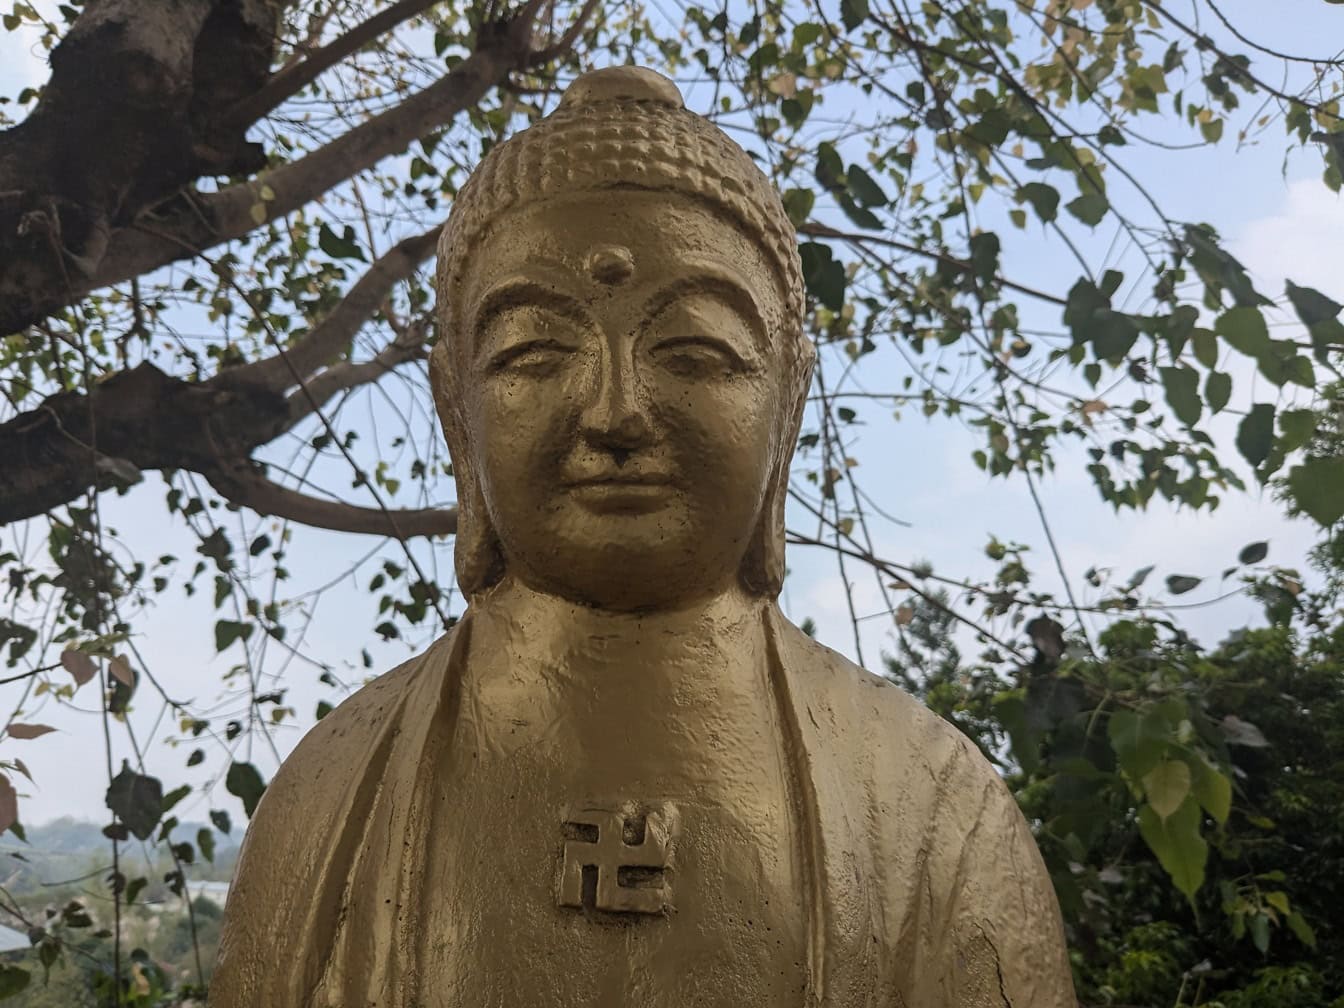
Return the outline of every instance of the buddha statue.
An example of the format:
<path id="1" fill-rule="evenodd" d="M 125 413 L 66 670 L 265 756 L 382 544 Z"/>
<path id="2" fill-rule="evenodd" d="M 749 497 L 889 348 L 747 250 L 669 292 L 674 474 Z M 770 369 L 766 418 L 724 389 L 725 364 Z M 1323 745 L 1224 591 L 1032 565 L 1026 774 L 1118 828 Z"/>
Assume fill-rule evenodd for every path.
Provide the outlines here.
<path id="1" fill-rule="evenodd" d="M 216 1008 L 803 1008 L 1071 1008 L 1075 1004 L 1058 907 L 1036 845 L 1010 793 L 972 743 L 901 690 L 853 665 L 789 624 L 775 602 L 784 576 L 784 496 L 815 352 L 802 331 L 804 296 L 795 236 L 776 193 L 748 156 L 712 124 L 685 109 L 675 85 L 650 70 L 618 67 L 577 78 L 552 114 L 490 151 L 457 197 L 441 240 L 438 265 L 439 333 L 430 373 L 459 491 L 456 575 L 469 602 L 458 624 L 423 654 L 361 689 L 317 725 L 284 763 L 254 813 L 230 896 L 210 1002 Z"/>

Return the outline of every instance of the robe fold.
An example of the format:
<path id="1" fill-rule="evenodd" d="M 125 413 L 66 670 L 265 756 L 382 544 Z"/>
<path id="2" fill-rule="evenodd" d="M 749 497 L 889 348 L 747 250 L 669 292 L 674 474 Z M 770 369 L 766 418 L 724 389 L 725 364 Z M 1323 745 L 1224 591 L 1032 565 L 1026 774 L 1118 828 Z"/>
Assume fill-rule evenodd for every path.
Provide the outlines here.
<path id="1" fill-rule="evenodd" d="M 772 604 L 764 609 L 770 680 L 786 758 L 795 770 L 807 982 L 797 1005 L 832 1008 L 1075 1008 L 1057 903 L 1034 840 L 1015 802 L 991 766 L 963 735 L 900 689 L 860 669 L 795 629 Z M 473 619 L 470 608 L 461 622 L 423 655 L 372 682 L 323 719 L 298 746 L 268 788 L 250 825 L 227 908 L 218 964 L 211 987 L 211 1008 L 468 1008 L 427 966 L 422 924 L 427 918 L 426 865 L 433 852 L 432 776 L 445 760 L 467 757 L 450 751 L 461 706 Z M 595 999 L 593 1008 L 624 1008 Z"/>

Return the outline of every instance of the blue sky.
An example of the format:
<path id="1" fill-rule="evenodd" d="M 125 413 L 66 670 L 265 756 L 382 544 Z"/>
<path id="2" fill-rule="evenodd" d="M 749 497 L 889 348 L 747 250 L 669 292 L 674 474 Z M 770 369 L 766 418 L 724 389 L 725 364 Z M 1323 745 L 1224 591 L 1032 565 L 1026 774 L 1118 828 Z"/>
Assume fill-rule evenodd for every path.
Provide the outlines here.
<path id="1" fill-rule="evenodd" d="M 877 554 L 902 562 L 927 559 L 939 574 L 968 578 L 987 577 L 994 567 L 982 551 L 990 537 L 1028 544 L 1040 588 L 1060 591 L 1038 516 L 1022 480 L 989 480 L 969 462 L 979 437 L 944 419 L 927 420 L 909 408 L 899 419 L 869 411 L 855 452 L 864 489 L 909 527 L 871 516 Z M 1128 159 L 1133 170 L 1151 182 L 1160 201 L 1182 219 L 1213 222 L 1267 293 L 1280 293 L 1285 276 L 1344 300 L 1344 204 L 1315 180 L 1314 158 L 1300 153 L 1286 167 L 1271 146 L 1235 150 L 1226 144 L 1175 158 L 1164 155 L 1158 171 L 1146 171 L 1142 153 Z M 1198 602 L 1218 594 L 1218 576 L 1248 541 L 1270 540 L 1269 561 L 1298 566 L 1316 535 L 1308 523 L 1286 521 L 1265 494 L 1228 496 L 1214 515 L 1179 513 L 1159 503 L 1144 513 L 1115 515 L 1099 498 L 1077 459 L 1065 457 L 1040 487 L 1070 582 L 1083 592 L 1082 572 L 1089 567 L 1113 567 L 1123 576 L 1144 565 L 1158 564 L 1152 583 L 1173 572 L 1210 576 L 1210 581 L 1185 599 Z M 38 780 L 21 806 L 28 822 L 97 809 L 106 786 L 97 718 L 49 703 L 25 709 L 23 720 L 50 723 L 61 730 L 34 742 L 4 742 L 4 755 L 22 755 Z M 208 604 L 181 602 L 174 592 L 137 622 L 139 650 L 171 694 L 208 703 L 219 693 L 219 677 L 237 658 L 213 653 Z M 305 642 L 307 650 L 354 682 L 364 674 L 357 666 L 360 648 L 369 648 L 379 671 L 407 658 L 407 644 L 371 642 L 372 604 L 362 586 L 340 585 L 324 595 Z M 1327 48 L 1319 40 L 1344 38 L 1344 8 L 1313 0 L 1237 1 L 1222 7 L 1251 36 L 1293 52 Z M 793 548 L 783 604 L 791 617 L 816 619 L 821 640 L 854 658 L 855 645 L 835 560 L 821 552 Z M 195 540 L 182 528 L 164 522 L 161 481 L 151 476 L 127 497 L 104 496 L 104 518 L 138 554 L 194 556 Z M 371 547 L 369 539 L 298 531 L 291 547 L 292 593 L 322 584 Z M 1021 281 L 1058 289 L 1060 273 L 1073 267 L 1034 231 L 1005 246 L 1005 273 Z M 46 68 L 21 35 L 0 35 L 0 94 L 42 81 Z M 1213 645 L 1229 629 L 1257 619 L 1255 606 L 1236 599 L 1181 615 L 1196 638 Z M 330 696 L 311 668 L 295 664 L 286 680 L 304 726 L 318 698 Z M 147 747 L 148 767 L 173 782 L 189 779 L 181 767 L 189 748 L 174 751 L 156 742 Z M 891 647 L 890 622 L 876 617 L 862 622 L 861 645 L 869 668 Z M 850 567 L 858 613 L 880 613 L 886 606 L 872 576 Z M 172 728 L 155 723 L 158 709 L 150 703 L 132 719 L 141 738 L 164 737 Z M 185 819 L 230 802 L 219 786 L 211 797 L 193 795 L 178 812 Z M 420 556 L 446 571 L 451 565 L 450 546 L 421 546 Z M 874 387 L 894 387 L 892 382 L 879 365 L 863 379 Z M 301 733 L 290 727 L 277 734 L 277 750 L 283 754 Z M 274 755 L 258 749 L 252 756 L 266 773 L 274 766 Z M 1230 454 L 1232 427 L 1217 431 Z M 97 699 L 88 685 L 85 707 Z M 790 521 L 807 527 L 796 512 Z"/>

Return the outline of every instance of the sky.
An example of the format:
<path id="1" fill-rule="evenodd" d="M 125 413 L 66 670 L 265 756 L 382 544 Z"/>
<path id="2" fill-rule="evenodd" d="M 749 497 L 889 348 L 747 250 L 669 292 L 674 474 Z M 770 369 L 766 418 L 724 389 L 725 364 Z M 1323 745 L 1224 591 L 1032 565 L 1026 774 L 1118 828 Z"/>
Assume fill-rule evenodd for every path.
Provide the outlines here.
<path id="1" fill-rule="evenodd" d="M 939 574 L 987 578 L 994 568 L 983 552 L 990 537 L 1027 544 L 1039 587 L 1059 593 L 1061 584 L 1048 555 L 1041 519 L 1022 480 L 989 480 L 969 462 L 978 436 L 944 420 L 927 421 L 910 409 L 900 419 L 872 416 L 857 451 L 864 488 L 902 523 L 872 516 L 875 553 L 902 562 L 927 559 Z M 1262 289 L 1277 294 L 1288 276 L 1344 301 L 1344 203 L 1314 179 L 1312 159 L 1302 154 L 1285 167 L 1271 150 L 1224 147 L 1192 153 L 1176 171 L 1166 159 L 1162 174 L 1152 177 L 1160 199 L 1189 220 L 1206 220 L 1216 225 Z M 1085 593 L 1081 573 L 1089 567 L 1114 568 L 1122 577 L 1147 564 L 1158 564 L 1152 582 L 1175 572 L 1210 578 L 1187 599 L 1200 603 L 1220 594 L 1218 575 L 1249 541 L 1269 540 L 1269 561 L 1299 566 L 1316 535 L 1309 522 L 1287 520 L 1265 493 L 1228 496 L 1213 515 L 1175 511 L 1159 502 L 1143 513 L 1115 513 L 1099 497 L 1077 460 L 1065 457 L 1040 486 L 1045 511 L 1073 587 Z M 97 717 L 48 703 L 28 706 L 23 719 L 51 724 L 60 730 L 35 741 L 2 743 L 0 757 L 20 753 L 36 779 L 21 801 L 25 820 L 36 823 L 64 814 L 88 815 L 102 805 L 106 779 L 101 731 Z M 893 644 L 882 593 L 872 576 L 850 570 L 856 612 L 867 617 L 855 641 L 842 582 L 832 557 L 794 547 L 782 603 L 790 618 L 815 620 L 820 640 L 874 669 Z M 137 620 L 137 646 L 170 695 L 210 703 L 219 693 L 219 678 L 237 656 L 214 654 L 204 607 L 167 599 Z M 407 643 L 371 640 L 371 601 L 361 585 L 341 584 L 326 593 L 304 644 L 350 682 L 366 675 L 357 660 L 367 647 L 378 669 L 390 668 L 410 655 Z M 1223 7 L 1250 35 L 1292 51 L 1308 51 L 1316 39 L 1344 38 L 1344 9 L 1312 0 L 1279 0 L 1272 5 L 1243 0 Z M 103 495 L 104 521 L 120 529 L 133 552 L 194 556 L 195 541 L 183 528 L 163 522 L 162 483 L 152 474 L 128 496 Z M 299 531 L 290 550 L 295 592 L 324 583 L 372 546 L 369 539 Z M 1206 645 L 1258 617 L 1255 605 L 1239 598 L 1182 613 L 1183 623 Z M 43 81 L 45 68 L 20 37 L 0 35 L 0 95 Z M 1030 284 L 1036 278 L 1048 286 L 1064 265 L 1029 235 L 1005 249 L 1005 273 Z M 173 749 L 156 740 L 146 746 L 146 766 L 173 782 L 212 783 L 209 774 L 182 769 L 188 747 Z M 316 669 L 297 663 L 286 680 L 302 726 L 310 724 L 313 705 L 332 693 L 318 684 Z M 201 819 L 210 807 L 234 807 L 217 782 L 210 793 L 192 795 L 177 812 L 184 819 Z M 266 774 L 302 734 L 297 726 L 277 732 L 275 753 L 260 747 L 249 755 Z M 160 739 L 171 732 L 150 704 L 131 718 L 140 739 Z M 444 570 L 451 566 L 451 546 L 420 547 L 420 556 Z M 97 701 L 91 684 L 75 705 L 90 708 Z M 119 741 L 113 760 L 132 755 Z M 790 524 L 807 527 L 795 507 Z M 204 766 L 217 772 L 221 761 L 212 757 Z M 1219 432 L 1230 452 L 1230 430 Z"/>

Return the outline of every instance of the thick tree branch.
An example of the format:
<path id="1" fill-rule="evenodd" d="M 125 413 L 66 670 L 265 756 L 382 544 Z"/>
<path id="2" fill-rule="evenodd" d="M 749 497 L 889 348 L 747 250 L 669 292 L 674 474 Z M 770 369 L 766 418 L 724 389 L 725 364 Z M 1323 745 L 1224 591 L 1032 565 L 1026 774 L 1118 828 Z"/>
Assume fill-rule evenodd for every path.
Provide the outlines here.
<path id="1" fill-rule="evenodd" d="M 6 490 L 0 494 L 0 524 L 40 515 L 72 500 L 94 485 L 133 482 L 137 470 L 184 469 L 201 472 L 217 467 L 222 459 L 246 458 L 257 446 L 271 442 L 290 423 L 284 398 L 263 388 L 231 382 L 228 372 L 204 383 L 188 383 L 145 363 L 90 386 L 86 393 L 64 392 L 49 397 L 37 407 L 0 425 L 0 479 Z"/>
<path id="2" fill-rule="evenodd" d="M 268 220 L 283 217 L 387 157 L 401 153 L 413 141 L 476 104 L 515 69 L 527 63 L 527 56 L 506 38 L 490 42 L 461 62 L 440 80 L 297 161 L 279 167 L 213 195 L 194 197 L 192 204 L 174 207 L 158 218 L 148 216 L 113 235 L 101 269 L 87 282 L 86 291 L 124 281 L 245 235 L 258 227 L 252 208 L 264 204 Z M 263 202 L 260 195 L 264 185 L 274 197 Z"/>
<path id="3" fill-rule="evenodd" d="M 136 0 L 102 0 L 86 6 L 51 56 L 52 73 L 37 106 L 25 121 L 0 135 L 0 335 L 19 330 L 89 290 L 89 276 L 102 264 L 111 237 L 145 206 L 162 199 L 201 175 L 256 171 L 264 162 L 260 148 L 247 143 L 241 131 L 222 127 L 223 112 L 266 80 L 272 53 L 275 8 L 271 0 L 186 0 L 170 5 L 146 5 Z"/>
<path id="4" fill-rule="evenodd" d="M 293 387 L 325 365 L 330 364 L 348 350 L 355 335 L 384 301 L 395 284 L 411 275 L 419 265 L 433 253 L 441 227 L 437 226 L 428 231 L 403 240 L 378 259 L 326 316 L 292 346 L 272 356 L 234 370 L 235 379 L 280 392 Z"/>
<path id="5" fill-rule="evenodd" d="M 304 525 L 337 531 L 387 536 L 401 540 L 425 536 L 445 536 L 455 534 L 457 526 L 457 508 L 402 510 L 385 510 L 365 508 L 308 496 L 276 484 L 265 477 L 258 466 L 250 464 L 204 472 L 205 477 L 218 492 L 233 504 L 247 507 L 259 514 L 289 519 Z"/>

